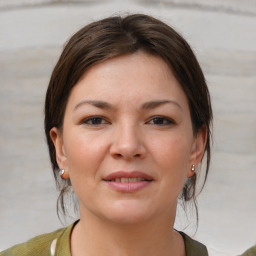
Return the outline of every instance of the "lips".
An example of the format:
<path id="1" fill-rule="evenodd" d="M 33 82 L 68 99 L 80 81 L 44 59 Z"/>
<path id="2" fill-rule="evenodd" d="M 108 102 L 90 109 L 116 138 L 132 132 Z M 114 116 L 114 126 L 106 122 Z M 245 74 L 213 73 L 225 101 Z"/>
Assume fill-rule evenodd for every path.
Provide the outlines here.
<path id="1" fill-rule="evenodd" d="M 129 179 L 129 180 L 134 178 L 138 179 L 142 179 L 150 181 L 154 180 L 153 179 L 152 177 L 142 172 L 138 171 L 127 172 L 123 171 L 120 171 L 112 173 L 111 174 L 103 178 L 103 180 L 108 181 L 115 181 L 113 180 L 125 178 Z"/>
<path id="2" fill-rule="evenodd" d="M 120 171 L 112 173 L 111 174 L 103 178 L 103 182 L 104 181 L 113 189 L 119 192 L 127 192 L 129 193 L 138 191 L 150 185 L 153 180 L 154 179 L 150 176 L 144 173 L 137 171 L 129 172 Z"/>
<path id="3" fill-rule="evenodd" d="M 145 181 L 145 179 L 143 178 L 129 178 L 124 177 L 120 178 L 116 178 L 112 180 L 109 181 L 111 181 L 125 183 L 130 182 L 134 182 Z"/>

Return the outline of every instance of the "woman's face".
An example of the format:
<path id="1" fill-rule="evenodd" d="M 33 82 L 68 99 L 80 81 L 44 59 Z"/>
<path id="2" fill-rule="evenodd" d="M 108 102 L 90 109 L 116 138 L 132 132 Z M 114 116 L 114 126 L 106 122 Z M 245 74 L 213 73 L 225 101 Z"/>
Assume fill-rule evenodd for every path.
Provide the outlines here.
<path id="1" fill-rule="evenodd" d="M 50 134 L 55 145 L 59 167 L 65 169 L 66 177 L 70 177 L 72 185 L 79 200 L 81 217 L 90 216 L 118 223 L 136 223 L 149 220 L 153 218 L 168 218 L 175 213 L 177 198 L 184 185 L 186 178 L 194 174 L 191 170 L 192 164 L 197 165 L 202 156 L 206 137 L 205 132 L 199 132 L 197 136 L 193 135 L 190 113 L 187 98 L 168 66 L 161 58 L 141 52 L 135 54 L 116 57 L 96 65 L 89 69 L 72 90 L 67 103 L 62 132 L 53 127 Z"/>

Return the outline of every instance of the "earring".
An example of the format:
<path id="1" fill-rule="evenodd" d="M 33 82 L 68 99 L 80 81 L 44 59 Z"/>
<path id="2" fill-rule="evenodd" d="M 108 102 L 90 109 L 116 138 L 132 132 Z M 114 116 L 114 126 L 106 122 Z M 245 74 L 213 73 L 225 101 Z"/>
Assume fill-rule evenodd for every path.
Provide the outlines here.
<path id="1" fill-rule="evenodd" d="M 64 168 L 63 170 L 62 168 L 59 172 L 60 177 L 63 179 L 63 175 L 65 172 Z"/>
<path id="2" fill-rule="evenodd" d="M 195 165 L 193 163 L 191 170 L 193 172 L 195 172 Z"/>

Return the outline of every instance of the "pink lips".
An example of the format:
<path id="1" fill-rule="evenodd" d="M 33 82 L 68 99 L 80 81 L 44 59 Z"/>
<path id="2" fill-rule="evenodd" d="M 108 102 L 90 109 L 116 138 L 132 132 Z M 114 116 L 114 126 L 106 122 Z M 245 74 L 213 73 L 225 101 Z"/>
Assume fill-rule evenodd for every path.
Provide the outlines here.
<path id="1" fill-rule="evenodd" d="M 152 177 L 144 173 L 137 171 L 129 172 L 119 171 L 117 172 L 111 173 L 110 175 L 106 176 L 103 180 L 108 183 L 109 186 L 115 190 L 119 192 L 135 192 L 140 190 L 148 186 L 153 181 Z M 122 183 L 121 181 L 122 178 Z"/>

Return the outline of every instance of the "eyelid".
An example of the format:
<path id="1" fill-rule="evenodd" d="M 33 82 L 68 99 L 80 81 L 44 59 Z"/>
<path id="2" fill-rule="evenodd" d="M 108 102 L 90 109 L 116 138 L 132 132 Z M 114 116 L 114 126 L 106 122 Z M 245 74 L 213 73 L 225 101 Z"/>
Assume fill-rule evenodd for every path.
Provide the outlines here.
<path id="1" fill-rule="evenodd" d="M 98 115 L 93 115 L 82 119 L 80 122 L 80 124 L 82 124 L 90 126 L 99 126 L 108 124 L 112 124 L 111 123 L 106 117 Z M 146 120 L 146 124 L 160 126 L 166 126 L 176 124 L 176 123 L 173 118 L 168 117 L 160 115 L 156 115 L 149 118 L 147 122 Z M 94 123 L 96 124 L 90 123 L 91 120 L 92 122 L 94 118 L 95 119 L 94 122 L 96 119 L 100 119 L 101 120 L 100 123 Z M 161 120 L 164 122 L 162 123 L 151 123 L 155 120 L 157 120 L 158 118 L 158 121 Z"/>
<path id="2" fill-rule="evenodd" d="M 91 115 L 93 116 L 89 116 L 83 119 L 82 119 L 80 123 L 83 124 L 91 126 L 97 126 L 104 125 L 110 123 L 105 117 L 97 115 Z M 88 122 L 93 120 L 94 119 L 98 119 L 96 118 L 101 119 L 103 119 L 101 120 L 105 123 L 95 124 L 91 124 Z"/>
<path id="3" fill-rule="evenodd" d="M 164 119 L 162 120 L 169 122 L 166 124 L 151 124 L 154 125 L 162 126 L 169 125 L 176 124 L 176 123 L 173 119 L 169 117 L 163 116 L 157 115 L 159 116 L 154 116 L 150 117 L 149 121 L 147 121 L 148 124 L 155 119 Z"/>

